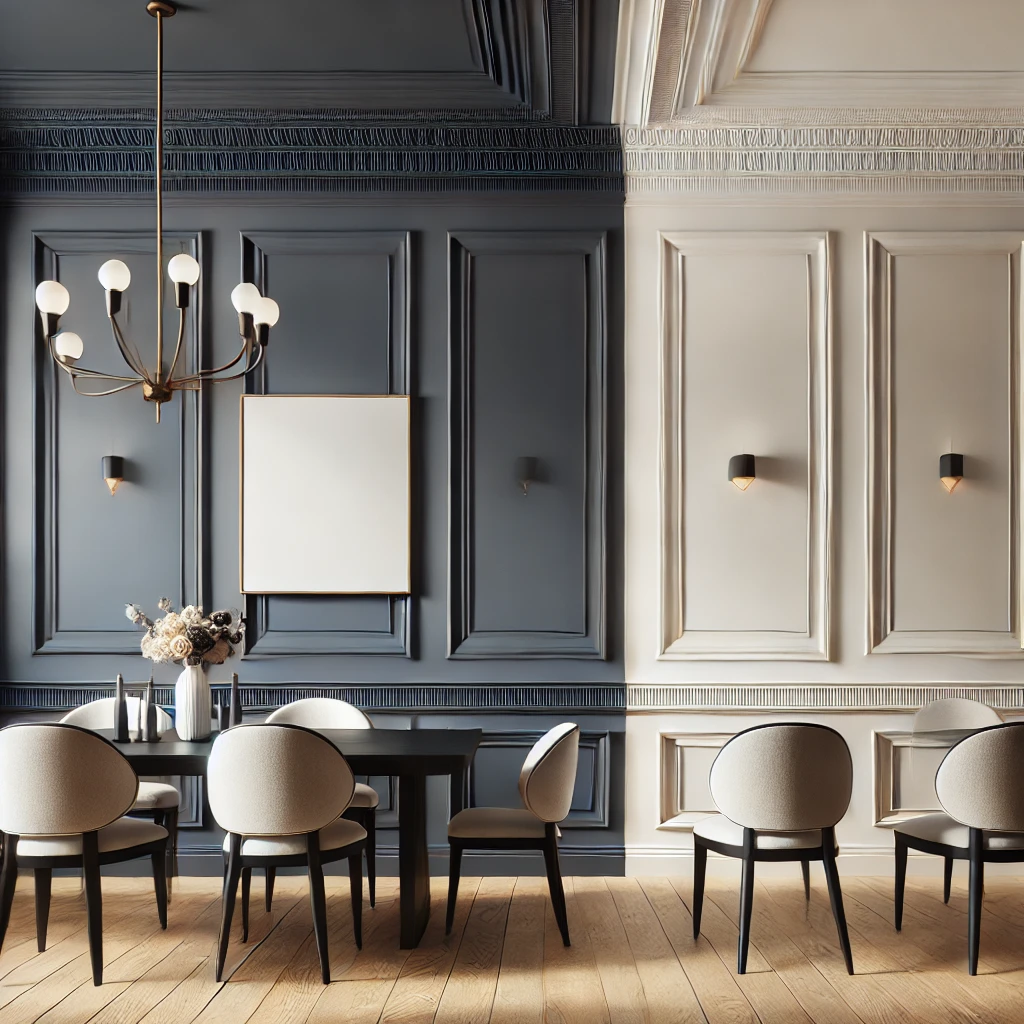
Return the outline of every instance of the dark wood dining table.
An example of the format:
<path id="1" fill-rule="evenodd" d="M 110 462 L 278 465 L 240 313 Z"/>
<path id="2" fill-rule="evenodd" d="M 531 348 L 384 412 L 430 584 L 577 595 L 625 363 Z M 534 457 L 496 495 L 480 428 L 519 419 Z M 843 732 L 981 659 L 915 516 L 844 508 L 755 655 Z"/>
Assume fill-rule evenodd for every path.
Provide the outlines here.
<path id="1" fill-rule="evenodd" d="M 416 948 L 426 926 L 430 911 L 430 877 L 427 838 L 426 780 L 429 775 L 451 775 L 451 814 L 461 811 L 465 789 L 464 780 L 482 736 L 480 729 L 420 729 L 404 730 L 382 729 L 344 730 L 317 730 L 341 751 L 356 775 L 398 776 L 400 912 L 400 947 Z M 132 742 L 115 744 L 139 775 L 206 776 L 208 760 L 217 732 L 210 739 L 192 742 L 169 737 L 152 743 Z M 102 733 L 111 740 L 111 730 Z"/>

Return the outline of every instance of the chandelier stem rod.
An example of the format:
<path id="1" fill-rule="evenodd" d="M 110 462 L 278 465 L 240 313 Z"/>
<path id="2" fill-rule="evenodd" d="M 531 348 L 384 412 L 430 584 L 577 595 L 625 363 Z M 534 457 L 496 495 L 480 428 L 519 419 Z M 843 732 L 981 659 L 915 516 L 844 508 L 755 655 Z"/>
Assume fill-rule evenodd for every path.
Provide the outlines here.
<path id="1" fill-rule="evenodd" d="M 163 15 L 157 10 L 157 64 L 156 87 L 156 126 L 155 139 L 156 201 L 157 291 L 156 296 L 157 328 L 155 383 L 159 384 L 162 380 L 163 372 L 163 200 L 162 192 L 163 170 Z M 159 422 L 159 404 L 157 410 L 157 417 Z"/>

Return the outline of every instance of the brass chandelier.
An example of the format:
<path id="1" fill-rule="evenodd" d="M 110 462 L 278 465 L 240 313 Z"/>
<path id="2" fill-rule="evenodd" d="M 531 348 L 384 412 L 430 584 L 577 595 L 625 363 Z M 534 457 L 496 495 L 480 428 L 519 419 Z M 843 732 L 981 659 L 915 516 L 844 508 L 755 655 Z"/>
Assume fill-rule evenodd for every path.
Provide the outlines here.
<path id="1" fill-rule="evenodd" d="M 127 341 L 117 320 L 123 294 L 132 280 L 129 268 L 122 260 L 110 259 L 99 268 L 98 279 L 106 291 L 106 308 L 114 340 L 130 372 L 122 375 L 89 369 L 78 364 L 85 350 L 81 337 L 69 331 L 58 332 L 60 318 L 67 310 L 71 299 L 67 288 L 56 280 L 41 281 L 34 295 L 42 320 L 44 337 L 54 362 L 69 375 L 75 392 L 92 398 L 108 395 L 141 386 L 144 400 L 155 403 L 156 421 L 160 422 L 161 404 L 171 400 L 175 391 L 199 390 L 203 383 L 236 380 L 255 370 L 261 363 L 269 338 L 269 331 L 279 318 L 279 307 L 275 301 L 262 295 L 253 283 L 238 284 L 230 295 L 238 316 L 242 345 L 235 358 L 219 367 L 178 374 L 178 363 L 184 343 L 186 310 L 190 302 L 190 291 L 200 279 L 199 261 L 185 252 L 173 256 L 165 267 L 173 286 L 179 316 L 177 338 L 169 366 L 164 365 L 163 155 L 163 20 L 176 14 L 176 6 L 168 0 L 151 0 L 145 8 L 157 21 L 155 160 L 157 308 L 155 367 L 148 368 L 136 348 Z M 79 384 L 87 381 L 113 383 L 112 387 L 81 389 Z M 242 362 L 243 369 L 234 370 Z"/>

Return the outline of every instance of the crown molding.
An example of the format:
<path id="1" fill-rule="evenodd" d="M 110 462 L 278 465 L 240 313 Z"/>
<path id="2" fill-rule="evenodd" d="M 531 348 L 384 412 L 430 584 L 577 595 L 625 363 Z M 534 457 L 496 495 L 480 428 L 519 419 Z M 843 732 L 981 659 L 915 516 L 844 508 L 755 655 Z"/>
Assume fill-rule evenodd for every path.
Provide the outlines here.
<path id="1" fill-rule="evenodd" d="M 1024 191 L 1024 109 L 908 108 L 898 109 L 819 108 L 796 111 L 777 108 L 705 108 L 667 126 L 627 126 L 623 130 L 626 188 L 629 199 L 666 195 L 722 199 L 750 198 L 772 203 L 795 197 L 812 200 L 905 197 L 1019 197 Z"/>
<path id="2" fill-rule="evenodd" d="M 591 192 L 622 192 L 621 151 L 617 127 L 557 125 L 542 115 L 523 110 L 500 122 L 466 111 L 419 112 L 406 114 L 331 110 L 281 111 L 168 110 L 165 125 L 165 190 L 169 193 L 302 193 Z M 0 127 L 0 195 L 153 194 L 152 112 L 147 110 L 22 109 L 6 111 Z"/>

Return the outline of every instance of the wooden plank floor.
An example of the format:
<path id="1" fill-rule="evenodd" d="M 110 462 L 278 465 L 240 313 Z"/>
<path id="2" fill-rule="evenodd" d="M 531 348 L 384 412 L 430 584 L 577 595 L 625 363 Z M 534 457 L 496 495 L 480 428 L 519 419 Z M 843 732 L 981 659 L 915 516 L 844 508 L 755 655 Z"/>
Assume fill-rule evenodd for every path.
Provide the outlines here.
<path id="1" fill-rule="evenodd" d="M 573 947 L 563 948 L 541 878 L 464 879 L 453 935 L 443 935 L 445 881 L 433 879 L 433 914 L 419 949 L 400 951 L 396 882 L 379 879 L 377 909 L 364 911 L 364 948 L 354 950 L 346 881 L 327 879 L 332 985 L 321 985 L 304 878 L 280 877 L 272 915 L 264 913 L 261 879 L 254 880 L 251 940 L 242 946 L 236 921 L 224 984 L 214 981 L 213 955 L 219 920 L 219 886 L 214 879 L 178 878 L 167 931 L 159 930 L 150 881 L 141 879 L 104 878 L 105 985 L 91 985 L 83 899 L 77 879 L 55 880 L 47 951 L 36 952 L 31 879 L 20 878 L 10 929 L 0 958 L 0 1023 L 5 1024 L 245 1024 L 290 1024 L 294 1022 L 365 1024 L 482 1024 L 641 1024 L 904 1024 L 1024 1022 L 1024 883 L 1003 876 L 987 881 L 979 977 L 966 975 L 966 891 L 961 883 L 945 907 L 939 878 L 910 878 L 903 934 L 892 930 L 892 879 L 846 877 L 844 888 L 857 976 L 845 973 L 821 876 L 806 904 L 799 878 L 758 881 L 748 975 L 735 975 L 737 889 L 735 883 L 709 878 L 701 940 L 692 941 L 689 879 L 574 878 L 565 880 Z"/>

